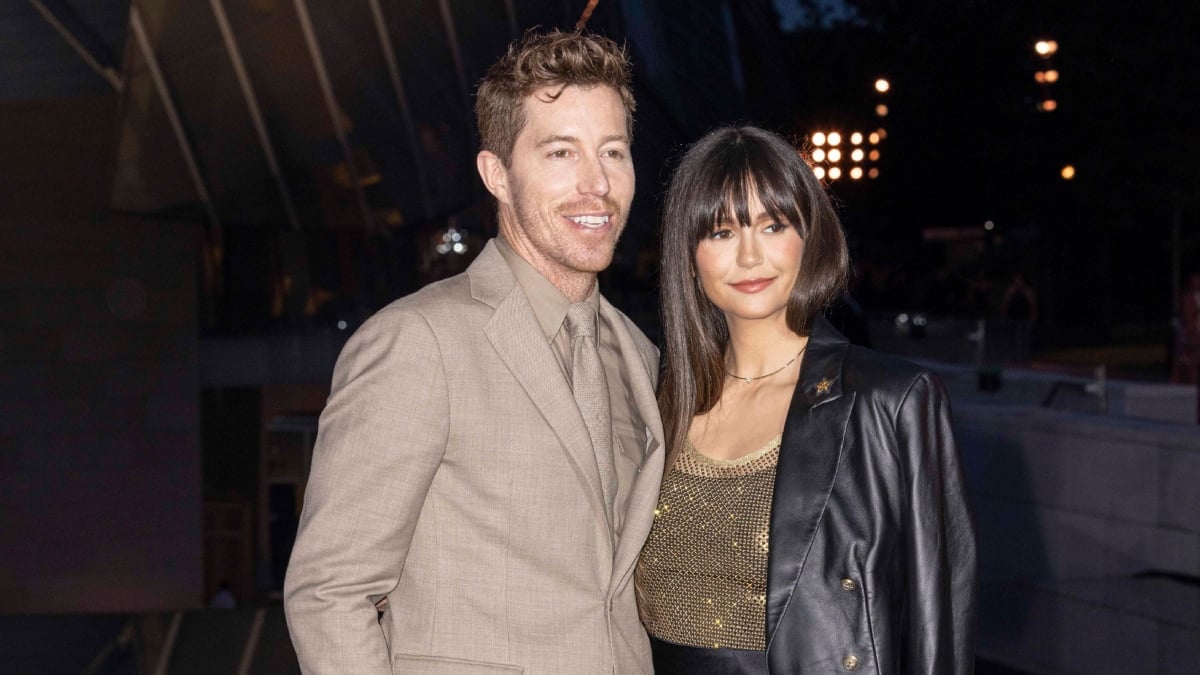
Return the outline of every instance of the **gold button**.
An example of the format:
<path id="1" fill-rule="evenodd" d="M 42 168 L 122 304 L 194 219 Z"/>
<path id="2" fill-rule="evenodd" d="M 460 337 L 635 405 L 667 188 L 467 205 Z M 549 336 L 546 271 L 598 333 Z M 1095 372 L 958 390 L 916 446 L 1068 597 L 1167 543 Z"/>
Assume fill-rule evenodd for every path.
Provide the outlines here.
<path id="1" fill-rule="evenodd" d="M 858 667 L 859 661 L 857 657 L 853 655 L 848 655 L 844 657 L 844 658 L 842 663 L 845 669 L 853 671 Z"/>
<path id="2" fill-rule="evenodd" d="M 841 586 L 843 590 L 848 591 L 852 591 L 856 590 L 857 586 L 856 582 L 852 579 L 848 578 L 844 578 L 841 582 Z"/>

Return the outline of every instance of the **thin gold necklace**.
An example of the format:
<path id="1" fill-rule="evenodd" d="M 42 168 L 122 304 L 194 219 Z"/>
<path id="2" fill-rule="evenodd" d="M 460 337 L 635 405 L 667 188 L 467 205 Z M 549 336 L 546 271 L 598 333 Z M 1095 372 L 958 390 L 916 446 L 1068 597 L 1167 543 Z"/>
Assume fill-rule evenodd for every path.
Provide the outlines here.
<path id="1" fill-rule="evenodd" d="M 745 377 L 737 375 L 730 371 L 726 367 L 725 371 L 729 377 L 749 383 L 770 377 L 784 370 L 794 363 L 806 349 L 807 343 L 794 357 L 778 369 L 760 376 L 752 377 Z"/>

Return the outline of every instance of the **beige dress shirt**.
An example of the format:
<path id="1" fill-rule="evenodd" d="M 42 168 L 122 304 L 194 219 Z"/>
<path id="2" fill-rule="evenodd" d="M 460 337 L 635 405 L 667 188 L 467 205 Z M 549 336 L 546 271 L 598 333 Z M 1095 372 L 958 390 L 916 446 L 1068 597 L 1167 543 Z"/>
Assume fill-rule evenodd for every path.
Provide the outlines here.
<path id="1" fill-rule="evenodd" d="M 638 463 L 627 449 L 639 450 L 644 441 L 646 426 L 637 413 L 624 363 L 611 326 L 601 313 L 599 324 L 599 350 L 610 394 L 611 416 L 613 425 L 614 457 L 618 482 L 613 513 L 614 543 L 619 541 L 631 487 L 638 471 Z M 565 378 L 570 384 L 571 340 L 565 325 L 565 318 L 570 302 L 563 293 L 519 255 L 501 236 L 493 240 L 526 296 L 559 364 Z M 600 296 L 597 283 L 587 301 L 595 305 L 598 311 Z"/>

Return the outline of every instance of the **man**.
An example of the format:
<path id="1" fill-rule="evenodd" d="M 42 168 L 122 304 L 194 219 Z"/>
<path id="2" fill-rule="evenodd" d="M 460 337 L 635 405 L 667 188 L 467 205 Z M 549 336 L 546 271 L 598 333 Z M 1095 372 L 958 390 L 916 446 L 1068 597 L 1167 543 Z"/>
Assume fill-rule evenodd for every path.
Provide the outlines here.
<path id="1" fill-rule="evenodd" d="M 543 673 L 557 675 L 651 673 L 648 642 L 637 615 L 631 579 L 634 563 L 651 524 L 662 468 L 662 430 L 653 391 L 658 355 L 647 339 L 597 292 L 596 274 L 608 266 L 634 196 L 634 174 L 630 152 L 633 103 L 625 54 L 608 39 L 577 33 L 526 34 L 490 69 L 478 89 L 476 111 L 482 143 L 476 166 L 497 204 L 500 236 L 487 245 L 467 271 L 389 305 L 362 326 L 343 349 L 323 413 L 301 522 L 285 585 L 287 620 L 302 668 L 310 673 Z"/>

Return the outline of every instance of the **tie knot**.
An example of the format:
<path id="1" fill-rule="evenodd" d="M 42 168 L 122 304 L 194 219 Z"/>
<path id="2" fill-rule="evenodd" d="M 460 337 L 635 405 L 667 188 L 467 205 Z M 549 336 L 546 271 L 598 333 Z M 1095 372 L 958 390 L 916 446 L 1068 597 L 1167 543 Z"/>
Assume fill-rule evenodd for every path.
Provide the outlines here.
<path id="1" fill-rule="evenodd" d="M 586 302 L 578 302 L 569 305 L 566 316 L 566 326 L 569 334 L 572 339 L 579 337 L 587 337 L 595 340 L 597 335 L 597 313 L 593 304 Z"/>

